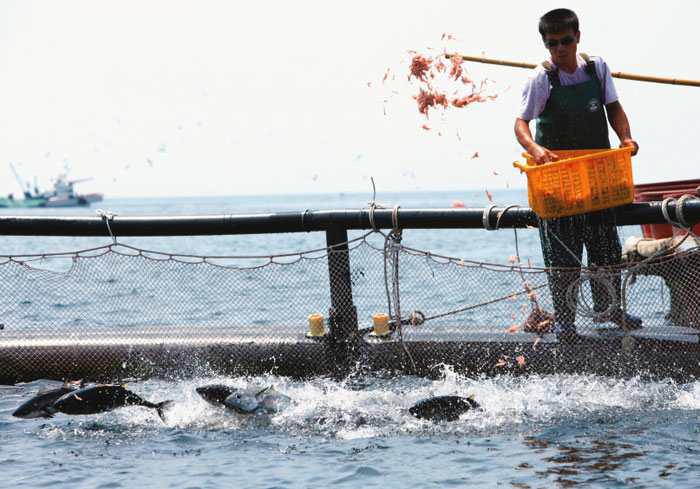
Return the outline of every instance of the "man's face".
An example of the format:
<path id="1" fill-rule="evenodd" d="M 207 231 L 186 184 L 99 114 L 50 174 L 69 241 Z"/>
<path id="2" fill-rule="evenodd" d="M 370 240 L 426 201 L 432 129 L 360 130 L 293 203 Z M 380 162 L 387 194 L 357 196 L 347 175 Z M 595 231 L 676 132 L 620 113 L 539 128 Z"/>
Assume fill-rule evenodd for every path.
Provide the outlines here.
<path id="1" fill-rule="evenodd" d="M 580 31 L 569 30 L 554 34 L 545 34 L 543 41 L 550 53 L 553 62 L 558 65 L 565 65 L 575 63 L 577 49 L 577 45 L 580 39 Z"/>

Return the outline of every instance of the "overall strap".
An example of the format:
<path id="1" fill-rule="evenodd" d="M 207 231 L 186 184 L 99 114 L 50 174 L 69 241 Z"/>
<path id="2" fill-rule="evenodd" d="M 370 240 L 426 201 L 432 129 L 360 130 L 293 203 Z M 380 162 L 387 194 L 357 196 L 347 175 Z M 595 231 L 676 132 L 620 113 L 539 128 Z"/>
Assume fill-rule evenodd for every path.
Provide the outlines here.
<path id="1" fill-rule="evenodd" d="M 560 87 L 560 80 L 558 74 L 558 70 L 550 61 L 546 60 L 541 63 L 549 80 L 551 87 Z"/>
<path id="2" fill-rule="evenodd" d="M 586 64 L 585 69 L 586 73 L 593 79 L 597 81 L 601 92 L 601 101 L 604 100 L 604 89 L 602 81 L 599 79 L 594 62 L 586 53 L 580 52 L 579 54 Z M 559 77 L 558 68 L 553 65 L 549 60 L 546 60 L 541 63 L 546 73 L 552 87 L 558 87 L 561 85 Z"/>
<path id="3" fill-rule="evenodd" d="M 579 54 L 586 63 L 585 72 L 592 78 L 590 79 L 596 80 L 600 89 L 601 102 L 605 103 L 604 102 L 605 98 L 605 92 L 602 79 L 601 81 L 598 76 L 594 61 L 585 53 L 581 52 Z"/>
<path id="4" fill-rule="evenodd" d="M 595 69 L 595 65 L 592 59 L 585 53 L 578 53 L 581 57 L 586 63 L 585 72 L 592 78 L 597 79 L 600 83 L 597 73 Z"/>

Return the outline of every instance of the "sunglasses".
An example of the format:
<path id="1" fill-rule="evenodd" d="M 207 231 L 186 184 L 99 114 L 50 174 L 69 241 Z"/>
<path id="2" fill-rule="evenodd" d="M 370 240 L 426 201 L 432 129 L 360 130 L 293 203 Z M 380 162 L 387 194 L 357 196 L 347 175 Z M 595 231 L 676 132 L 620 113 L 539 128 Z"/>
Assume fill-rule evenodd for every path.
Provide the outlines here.
<path id="1" fill-rule="evenodd" d="M 560 44 L 564 46 L 567 46 L 575 42 L 575 38 L 571 36 L 566 36 L 560 39 L 550 39 L 543 42 L 547 48 L 555 48 Z"/>

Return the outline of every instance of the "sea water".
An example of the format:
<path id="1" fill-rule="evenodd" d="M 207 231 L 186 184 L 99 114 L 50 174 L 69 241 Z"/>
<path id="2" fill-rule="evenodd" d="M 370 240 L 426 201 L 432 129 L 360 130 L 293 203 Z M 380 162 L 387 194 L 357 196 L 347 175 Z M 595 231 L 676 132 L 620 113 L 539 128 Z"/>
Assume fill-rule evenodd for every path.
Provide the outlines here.
<path id="1" fill-rule="evenodd" d="M 0 386 L 0 487 L 66 487 L 77 488 L 160 487 L 194 488 L 219 487 L 267 488 L 282 487 L 611 487 L 697 487 L 700 451 L 698 417 L 700 406 L 700 382 L 681 384 L 669 380 L 619 379 L 582 375 L 476 378 L 460 376 L 446 364 L 436 378 L 367 376 L 337 380 L 322 378 L 302 381 L 268 375 L 253 377 L 223 377 L 215 373 L 178 381 L 150 379 L 130 383 L 128 387 L 150 401 L 175 400 L 163 423 L 151 409 L 132 407 L 98 415 L 31 420 L 12 418 L 12 410 L 40 389 L 58 385 L 43 379 L 14 386 Z M 105 200 L 100 207 L 120 215 L 194 215 L 366 207 L 367 194 L 256 197 Z M 121 242 L 166 252 L 211 255 L 275 254 L 324 247 L 324 233 L 297 233 L 283 235 L 150 238 L 116 238 Z M 514 252 L 513 231 L 441 230 L 405 230 L 405 245 L 468 259 L 505 263 Z M 291 407 L 273 416 L 243 417 L 207 405 L 195 392 L 196 386 L 220 382 L 240 387 L 271 384 L 294 399 Z M 469 412 L 453 423 L 431 423 L 411 417 L 407 408 L 425 397 L 450 394 L 474 395 L 484 410 Z M 110 242 L 104 238 L 3 237 L 0 254 L 25 254 L 76 250 Z M 478 208 L 488 204 L 483 192 L 384 194 L 376 199 L 387 205 L 400 204 L 402 208 L 448 207 L 455 198 Z M 518 235 L 521 256 L 541 264 L 537 230 L 521 230 Z M 94 209 L 5 210 L 3 214 L 54 215 L 94 215 Z M 495 192 L 498 204 L 527 203 L 524 191 Z M 639 227 L 621 228 L 623 236 L 639 234 Z"/>

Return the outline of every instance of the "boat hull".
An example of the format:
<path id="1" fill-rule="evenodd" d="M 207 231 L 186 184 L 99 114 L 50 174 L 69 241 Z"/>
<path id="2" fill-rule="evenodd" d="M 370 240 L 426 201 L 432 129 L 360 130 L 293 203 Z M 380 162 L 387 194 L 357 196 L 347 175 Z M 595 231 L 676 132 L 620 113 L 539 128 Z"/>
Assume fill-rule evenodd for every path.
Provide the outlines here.
<path id="1" fill-rule="evenodd" d="M 45 208 L 78 207 L 87 206 L 93 203 L 102 201 L 103 197 L 102 194 L 96 193 L 91 194 L 61 197 L 57 196 L 49 197 L 17 199 L 0 198 L 0 208 Z"/>
<path id="2" fill-rule="evenodd" d="M 6 198 L 0 198 L 0 208 L 32 208 L 45 207 L 46 205 L 47 199 L 39 198 L 22 199 L 18 200 Z"/>

